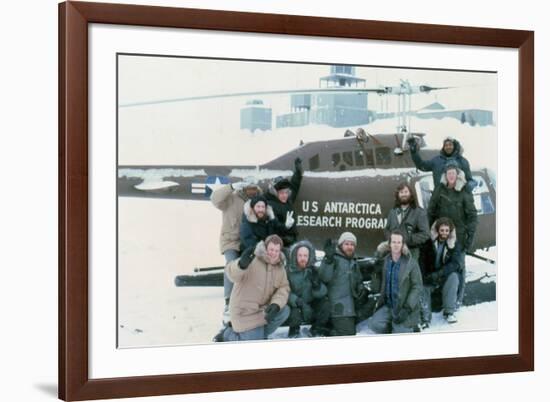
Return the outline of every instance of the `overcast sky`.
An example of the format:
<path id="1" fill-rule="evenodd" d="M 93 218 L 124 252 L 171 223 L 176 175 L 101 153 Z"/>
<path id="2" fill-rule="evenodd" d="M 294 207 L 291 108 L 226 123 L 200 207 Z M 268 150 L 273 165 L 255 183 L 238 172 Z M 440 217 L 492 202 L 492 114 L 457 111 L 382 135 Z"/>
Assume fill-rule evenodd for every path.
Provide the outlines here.
<path id="1" fill-rule="evenodd" d="M 346 129 L 324 126 L 312 126 L 252 133 L 240 129 L 240 110 L 246 102 L 252 99 L 262 99 L 273 111 L 273 123 L 276 116 L 290 111 L 290 95 L 285 95 L 243 97 L 154 104 L 119 108 L 119 123 L 118 132 L 120 164 L 244 164 L 265 162 L 297 146 L 300 140 L 309 141 L 341 137 Z M 119 104 L 156 101 L 179 98 L 222 94 L 226 93 L 319 88 L 319 78 L 329 75 L 330 65 L 182 58 L 176 57 L 119 56 Z M 401 79 L 408 80 L 412 86 L 422 85 L 454 87 L 450 89 L 412 96 L 412 110 L 418 109 L 437 101 L 449 109 L 464 108 L 479 108 L 497 111 L 497 74 L 464 72 L 362 67 L 357 67 L 355 75 L 366 80 L 366 87 L 397 86 Z M 395 111 L 399 97 L 368 94 L 368 107 L 371 111 Z M 466 128 L 437 124 L 441 135 L 457 135 Z M 496 128 L 490 129 L 490 144 L 496 144 Z M 384 121 L 389 131 L 395 130 L 396 121 Z"/>

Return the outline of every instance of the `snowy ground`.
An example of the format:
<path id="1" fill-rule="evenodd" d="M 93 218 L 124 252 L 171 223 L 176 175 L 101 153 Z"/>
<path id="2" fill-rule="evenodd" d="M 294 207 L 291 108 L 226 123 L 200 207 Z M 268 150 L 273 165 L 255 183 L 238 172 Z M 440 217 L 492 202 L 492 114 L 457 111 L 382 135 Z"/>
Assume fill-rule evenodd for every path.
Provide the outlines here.
<path id="1" fill-rule="evenodd" d="M 223 265 L 223 258 L 218 251 L 218 233 L 222 215 L 208 202 L 127 198 L 119 198 L 119 263 L 118 267 L 119 283 L 118 301 L 119 315 L 119 347 L 157 346 L 208 343 L 220 327 L 223 304 L 223 289 L 219 287 L 185 288 L 174 286 L 174 276 L 192 272 L 194 267 L 201 267 Z M 440 314 L 434 314 L 429 332 L 484 330 L 497 329 L 497 302 L 491 302 L 462 308 L 457 314 L 458 323 L 450 325 L 445 322 Z M 495 280 L 497 266 L 467 257 L 468 280 L 474 280 L 487 274 L 491 277 L 483 280 Z M 372 334 L 361 322 L 357 328 L 360 335 Z M 286 328 L 281 328 L 272 337 L 279 338 L 286 336 Z M 489 255 L 496 259 L 496 252 L 492 250 Z"/>

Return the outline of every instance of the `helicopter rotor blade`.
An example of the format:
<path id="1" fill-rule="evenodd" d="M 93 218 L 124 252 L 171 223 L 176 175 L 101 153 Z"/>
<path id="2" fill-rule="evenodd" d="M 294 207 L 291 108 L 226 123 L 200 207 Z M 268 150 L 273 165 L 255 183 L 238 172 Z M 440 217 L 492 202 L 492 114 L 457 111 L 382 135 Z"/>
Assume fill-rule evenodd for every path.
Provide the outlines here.
<path id="1" fill-rule="evenodd" d="M 320 94 L 325 93 L 355 93 L 359 94 L 372 92 L 382 94 L 386 93 L 385 88 L 356 88 L 320 89 L 315 89 L 286 90 L 264 91 L 245 92 L 198 96 L 177 98 L 139 102 L 120 104 L 119 107 L 123 108 L 159 104 L 192 101 L 214 99 L 230 98 L 239 97 L 265 95 L 293 94 L 312 93 Z"/>

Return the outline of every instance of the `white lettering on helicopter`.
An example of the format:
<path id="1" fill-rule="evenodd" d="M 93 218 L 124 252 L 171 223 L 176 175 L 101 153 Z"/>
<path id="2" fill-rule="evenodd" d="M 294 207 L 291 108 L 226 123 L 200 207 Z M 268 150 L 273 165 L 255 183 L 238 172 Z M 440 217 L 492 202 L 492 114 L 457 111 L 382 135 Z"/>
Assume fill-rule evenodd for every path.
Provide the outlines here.
<path id="1" fill-rule="evenodd" d="M 352 229 L 383 229 L 386 225 L 386 219 L 382 218 L 367 218 L 347 217 L 345 221 L 345 227 Z"/>
<path id="2" fill-rule="evenodd" d="M 299 215 L 297 222 L 297 226 L 322 227 L 342 227 L 342 218 L 338 217 L 330 216 L 332 217 L 324 216 Z"/>
<path id="3" fill-rule="evenodd" d="M 381 209 L 380 204 L 370 203 L 339 202 L 327 202 L 324 209 L 324 213 L 333 213 L 354 214 L 358 214 L 381 215 Z"/>
<path id="4" fill-rule="evenodd" d="M 336 202 L 327 202 L 323 205 L 319 205 L 319 201 L 302 201 L 302 211 L 305 213 L 315 213 L 320 212 L 324 216 L 312 215 L 299 215 L 297 218 L 297 226 L 318 227 L 343 227 L 351 229 L 383 229 L 386 224 L 386 219 L 379 217 L 366 217 L 363 215 L 382 215 L 382 209 L 379 203 Z M 329 216 L 332 214 L 360 215 L 358 216 Z"/>

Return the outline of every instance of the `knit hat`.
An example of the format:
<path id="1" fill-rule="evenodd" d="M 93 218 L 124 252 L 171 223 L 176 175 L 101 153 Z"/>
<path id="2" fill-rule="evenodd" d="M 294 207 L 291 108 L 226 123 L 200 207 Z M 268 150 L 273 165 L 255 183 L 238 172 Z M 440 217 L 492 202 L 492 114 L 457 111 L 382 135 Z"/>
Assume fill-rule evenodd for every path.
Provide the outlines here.
<path id="1" fill-rule="evenodd" d="M 258 188 L 258 182 L 254 176 L 248 176 L 243 179 L 244 184 L 244 188 Z"/>
<path id="2" fill-rule="evenodd" d="M 267 207 L 267 201 L 263 195 L 258 195 L 254 197 L 250 200 L 250 205 L 252 208 L 259 202 L 263 202 Z"/>
<path id="3" fill-rule="evenodd" d="M 338 240 L 338 246 L 342 245 L 344 241 L 350 241 L 354 243 L 355 244 L 357 244 L 357 240 L 355 235 L 353 233 L 349 232 L 346 232 L 342 233 Z"/>
<path id="4" fill-rule="evenodd" d="M 278 177 L 273 180 L 273 186 L 277 192 L 278 191 L 284 189 L 290 188 L 291 186 L 290 182 L 288 179 L 281 176 Z"/>
<path id="5" fill-rule="evenodd" d="M 447 163 L 445 166 L 445 172 L 451 169 L 455 169 L 458 173 L 460 169 L 456 161 L 452 160 L 448 162 Z"/>

